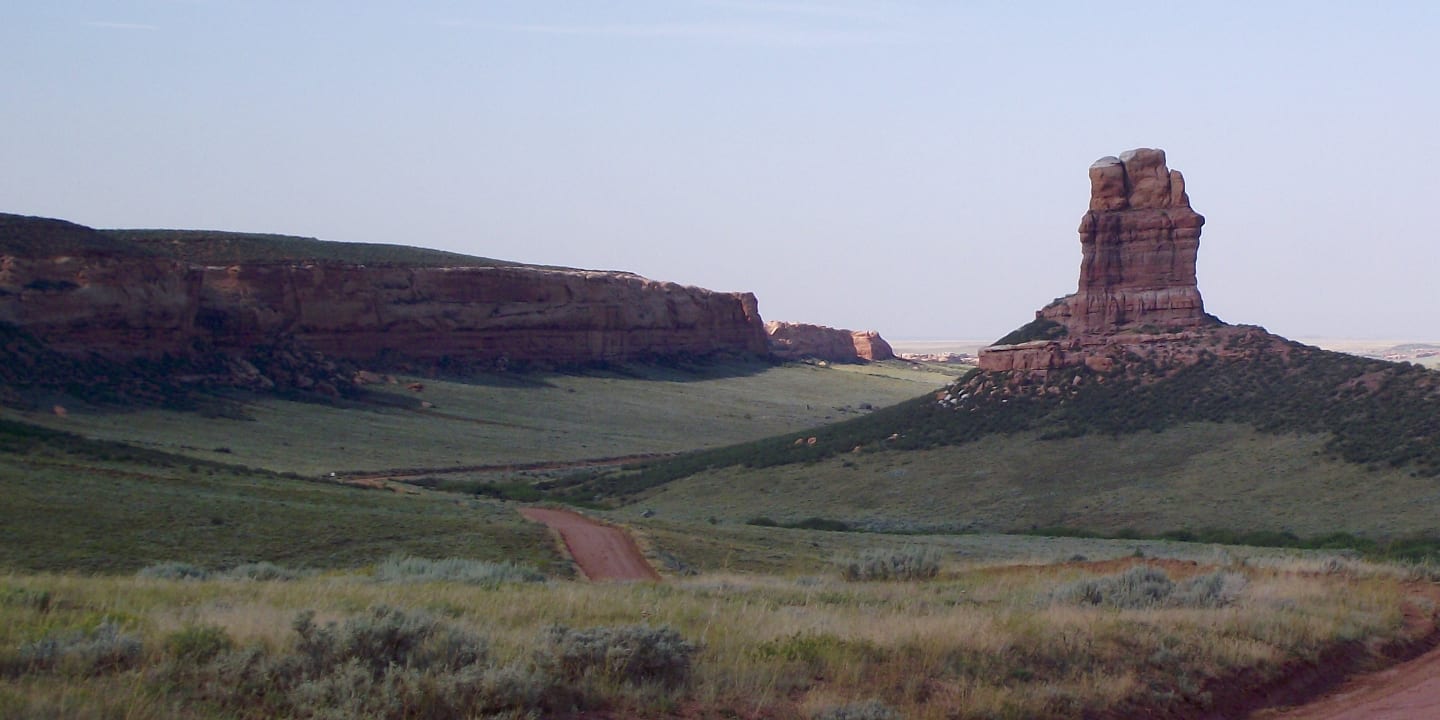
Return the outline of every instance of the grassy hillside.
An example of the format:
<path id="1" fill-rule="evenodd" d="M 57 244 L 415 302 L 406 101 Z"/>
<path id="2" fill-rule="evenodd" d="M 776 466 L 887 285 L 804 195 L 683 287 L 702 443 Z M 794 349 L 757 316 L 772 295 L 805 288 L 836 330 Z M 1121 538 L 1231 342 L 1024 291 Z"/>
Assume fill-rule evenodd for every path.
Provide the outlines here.
<path id="1" fill-rule="evenodd" d="M 645 365 L 564 374 L 480 375 L 465 381 L 399 377 L 396 384 L 371 384 L 365 398 L 328 404 L 254 396 L 241 397 L 222 417 L 154 408 L 123 411 L 72 406 L 63 418 L 46 405 L 34 413 L 0 408 L 0 417 L 188 456 L 313 476 L 335 472 L 417 470 L 442 474 L 454 468 L 537 463 L 566 463 L 639 454 L 669 453 L 725 445 L 867 413 L 864 407 L 882 407 L 940 387 L 953 376 L 937 372 L 913 371 L 902 363 L 820 368 L 801 364 L 777 366 L 751 361 L 702 364 L 687 370 Z M 420 393 L 406 388 L 413 380 L 424 384 Z"/>
<path id="2" fill-rule="evenodd" d="M 1440 532 L 1430 505 L 1440 494 L 1440 374 L 1412 365 L 1369 360 L 1288 343 L 1277 349 L 1258 341 L 1252 353 L 1227 359 L 1209 357 L 1192 366 L 1165 369 L 1138 358 L 1105 374 L 1081 368 L 1055 372 L 1041 385 L 1013 375 L 974 373 L 945 390 L 861 417 L 816 429 L 594 475 L 558 492 L 582 496 L 608 495 L 692 518 L 715 516 L 732 522 L 767 514 L 778 520 L 822 516 L 880 527 L 930 526 L 957 529 L 1016 530 L 1053 526 L 1117 531 L 1126 528 L 1160 531 L 1207 527 L 1313 534 L 1341 530 L 1379 536 Z"/>
<path id="3" fill-rule="evenodd" d="M 482 500 L 432 494 L 409 496 L 337 486 L 80 437 L 0 420 L 0 485 L 5 495 L 0 507 L 0 569 L 130 571 L 155 563 L 178 560 L 219 569 L 262 560 L 298 567 L 351 567 L 372 564 L 396 552 L 432 557 L 462 556 L 496 561 L 516 560 L 554 569 L 565 568 L 543 528 L 523 521 L 507 506 Z"/>
<path id="4" fill-rule="evenodd" d="M 1307 538 L 1339 532 L 1385 537 L 1440 533 L 1435 508 L 1440 505 L 1440 482 L 1395 468 L 1375 469 L 1324 457 L 1325 437 L 1318 434 L 1264 433 L 1238 423 L 1191 423 L 1157 432 L 1042 440 L 1034 433 L 994 434 L 969 443 L 918 450 L 883 451 L 841 455 L 812 462 L 757 468 L 734 466 L 703 471 L 637 495 L 622 512 L 636 517 L 643 509 L 675 521 L 739 524 L 762 517 L 788 524 L 817 516 L 875 530 L 922 532 L 1022 532 L 1058 528 L 1152 535 L 1175 531 L 1217 528 L 1239 533 L 1265 531 Z"/>

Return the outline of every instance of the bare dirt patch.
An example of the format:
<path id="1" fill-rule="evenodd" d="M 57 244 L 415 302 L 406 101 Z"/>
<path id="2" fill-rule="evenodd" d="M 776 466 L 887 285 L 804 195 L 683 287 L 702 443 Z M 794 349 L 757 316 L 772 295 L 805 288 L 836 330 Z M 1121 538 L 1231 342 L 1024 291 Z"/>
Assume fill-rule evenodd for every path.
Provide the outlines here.
<path id="1" fill-rule="evenodd" d="M 621 529 L 600 523 L 573 511 L 532 507 L 520 509 L 520 513 L 529 520 L 542 523 L 559 533 L 568 551 L 585 577 L 592 581 L 616 580 L 621 581 L 659 581 L 661 577 L 646 560 L 633 539 Z"/>

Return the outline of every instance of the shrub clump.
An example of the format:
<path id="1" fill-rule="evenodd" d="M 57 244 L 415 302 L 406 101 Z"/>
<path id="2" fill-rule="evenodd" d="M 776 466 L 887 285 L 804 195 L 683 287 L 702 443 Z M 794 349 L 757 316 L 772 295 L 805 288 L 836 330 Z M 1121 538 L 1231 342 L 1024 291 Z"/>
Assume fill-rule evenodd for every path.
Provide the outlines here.
<path id="1" fill-rule="evenodd" d="M 206 700 L 228 709 L 268 716 L 328 718 L 433 718 L 460 717 L 524 706 L 531 694 L 517 699 L 496 694 L 488 662 L 488 647 L 484 639 L 424 614 L 379 605 L 367 613 L 338 623 L 316 624 L 313 611 L 301 612 L 291 625 L 295 636 L 287 649 L 276 653 L 259 644 L 226 651 L 227 636 L 209 629 L 191 629 L 168 644 L 175 659 L 172 681 L 195 689 Z M 183 663 L 186 655 L 212 655 L 207 663 Z M 511 688 L 517 683 L 508 678 L 504 687 Z"/>
<path id="2" fill-rule="evenodd" d="M 420 612 L 381 606 L 340 623 L 317 624 L 313 611 L 303 612 L 294 619 L 292 640 L 280 651 L 261 644 L 231 649 L 229 638 L 219 628 L 188 628 L 173 635 L 167 645 L 171 656 L 169 681 L 194 693 L 193 699 L 245 717 L 363 718 L 395 720 L 562 714 L 610 702 L 617 685 L 674 688 L 688 679 L 694 647 L 669 628 L 548 628 L 531 654 L 507 664 L 496 663 L 484 638 Z"/>
<path id="3" fill-rule="evenodd" d="M 79 675 L 96 675 L 124 670 L 135 666 L 141 658 L 143 651 L 142 641 L 131 635 L 122 633 L 118 624 L 106 621 L 90 632 L 74 631 L 49 635 L 39 640 L 21 645 L 18 658 L 20 666 L 31 672 L 57 671 Z"/>
<path id="4" fill-rule="evenodd" d="M 310 574 L 304 571 L 284 567 L 267 561 L 239 565 L 225 572 L 221 575 L 224 579 L 262 581 L 291 581 L 305 577 Z"/>
<path id="5" fill-rule="evenodd" d="M 143 568 L 136 573 L 138 577 L 150 579 L 173 580 L 205 580 L 210 578 L 211 573 L 204 568 L 185 562 L 172 561 L 154 564 Z"/>
<path id="6" fill-rule="evenodd" d="M 512 563 L 496 563 L 460 558 L 450 558 L 435 560 L 410 556 L 396 555 L 386 559 L 376 567 L 374 577 L 381 582 L 405 583 L 422 582 L 454 582 L 478 585 L 493 586 L 513 582 L 545 582 L 545 576 L 533 567 Z"/>
<path id="7" fill-rule="evenodd" d="M 941 555 L 936 549 L 910 546 L 897 549 L 873 549 L 862 552 L 859 556 L 841 562 L 841 576 L 848 581 L 928 580 L 938 576 Z"/>
<path id="8" fill-rule="evenodd" d="M 654 682 L 673 688 L 684 684 L 689 679 L 696 647 L 671 628 L 640 625 L 613 627 L 600 627 L 580 630 L 558 625 L 547 628 L 544 645 L 537 651 L 537 665 L 557 677 L 570 681 L 580 681 L 596 679 L 635 684 Z"/>
<path id="9" fill-rule="evenodd" d="M 1179 583 L 1172 580 L 1162 568 L 1142 564 L 1120 573 L 1077 581 L 1057 588 L 1050 593 L 1049 601 L 1123 609 L 1141 609 L 1158 607 L 1209 608 L 1225 606 L 1235 601 L 1246 584 L 1244 576 L 1236 572 L 1220 571 L 1196 576 Z"/>

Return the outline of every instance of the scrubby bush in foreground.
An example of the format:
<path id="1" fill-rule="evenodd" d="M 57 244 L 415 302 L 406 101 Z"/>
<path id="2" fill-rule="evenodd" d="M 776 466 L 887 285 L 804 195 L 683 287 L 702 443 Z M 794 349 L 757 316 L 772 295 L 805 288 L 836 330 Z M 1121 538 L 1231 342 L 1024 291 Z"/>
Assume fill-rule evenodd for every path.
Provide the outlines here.
<path id="1" fill-rule="evenodd" d="M 608 704 L 620 687 L 657 688 L 663 693 L 676 690 L 689 681 L 695 647 L 672 629 L 641 626 L 577 629 L 554 627 L 546 629 L 532 654 L 505 664 L 495 661 L 485 638 L 421 612 L 379 606 L 341 623 L 317 624 L 312 611 L 302 612 L 291 625 L 295 635 L 282 651 L 257 644 L 235 649 L 222 629 L 210 627 L 185 628 L 168 638 L 170 684 L 187 689 L 196 700 L 249 717 L 366 718 L 397 720 L 489 716 L 498 713 L 561 713 Z"/>
<path id="2" fill-rule="evenodd" d="M 1081 580 L 1058 587 L 1049 596 L 1050 601 L 1122 609 L 1140 609 L 1156 607 L 1211 608 L 1227 605 L 1234 601 L 1246 583 L 1244 576 L 1233 572 L 1219 571 L 1193 577 L 1179 583 L 1172 580 L 1162 568 L 1149 565 L 1139 565 L 1120 573 Z"/>
<path id="3" fill-rule="evenodd" d="M 537 653 L 537 664 L 557 676 L 571 681 L 595 678 L 626 682 L 657 682 L 669 687 L 678 687 L 689 679 L 695 647 L 670 627 L 633 626 L 574 629 L 563 626 L 552 626 L 546 630 L 546 643 Z"/>
<path id="4" fill-rule="evenodd" d="M 141 641 L 132 635 L 122 633 L 118 625 L 107 621 L 89 632 L 76 631 L 54 634 L 22 646 L 18 658 L 20 667 L 29 671 L 56 671 L 79 675 L 94 675 L 124 670 L 136 665 L 141 658 L 143 649 Z"/>

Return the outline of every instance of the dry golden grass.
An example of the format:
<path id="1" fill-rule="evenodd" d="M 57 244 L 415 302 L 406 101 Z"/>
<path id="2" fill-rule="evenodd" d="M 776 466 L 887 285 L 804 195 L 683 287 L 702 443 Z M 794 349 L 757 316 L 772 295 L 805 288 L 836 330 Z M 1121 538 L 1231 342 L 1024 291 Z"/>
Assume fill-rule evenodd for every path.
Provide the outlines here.
<path id="1" fill-rule="evenodd" d="M 166 662 L 165 638 L 185 627 L 216 625 L 239 644 L 285 645 L 294 614 L 313 608 L 319 621 L 341 620 L 379 604 L 425 611 L 488 637 L 495 663 L 524 665 L 544 627 L 556 623 L 584 627 L 642 624 L 673 627 L 700 647 L 691 683 L 675 693 L 618 691 L 609 701 L 617 711 L 638 716 L 706 712 L 748 717 L 806 717 L 822 709 L 875 698 L 906 718 L 1067 717 L 1135 708 L 1204 707 L 1228 677 L 1270 678 L 1292 660 L 1312 658 L 1337 643 L 1360 641 L 1376 645 L 1399 636 L 1406 630 L 1402 607 L 1413 592 L 1398 569 L 1353 562 L 1339 570 L 1308 561 L 1231 567 L 1248 581 L 1234 603 L 1219 607 L 1159 607 L 1119 610 L 1055 602 L 1051 592 L 1068 582 L 1121 571 L 1126 561 L 1042 566 L 949 565 L 937 580 L 915 583 L 844 583 L 835 576 L 708 575 L 656 584 L 519 583 L 487 589 L 448 583 L 380 584 L 360 576 L 329 575 L 288 582 L 207 581 L 195 582 L 61 575 L 13 575 L 1 579 L 0 658 L 12 666 L 18 646 L 60 630 L 92 627 L 112 617 L 144 641 L 146 659 L 139 670 L 82 679 L 12 671 L 0 681 L 0 716 L 171 718 L 180 709 L 196 717 L 209 717 L 204 707 L 178 708 L 182 695 L 148 680 L 147 669 Z M 1164 566 L 1175 580 L 1213 569 L 1169 560 Z M 45 609 L 18 599 L 49 593 Z"/>

